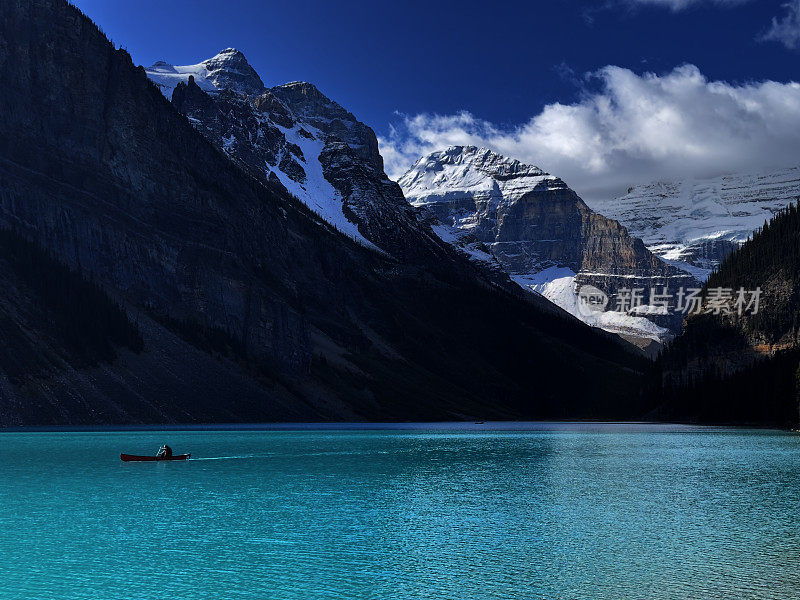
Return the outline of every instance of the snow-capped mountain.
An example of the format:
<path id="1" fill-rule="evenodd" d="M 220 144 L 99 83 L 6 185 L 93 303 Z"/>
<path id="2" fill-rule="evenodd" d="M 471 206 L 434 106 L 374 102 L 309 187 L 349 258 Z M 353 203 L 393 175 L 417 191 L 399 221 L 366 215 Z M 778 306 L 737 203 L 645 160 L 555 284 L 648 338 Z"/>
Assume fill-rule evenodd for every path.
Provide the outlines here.
<path id="1" fill-rule="evenodd" d="M 196 65 L 180 66 L 174 66 L 162 61 L 157 62 L 146 70 L 149 78 L 158 85 L 166 97 L 171 98 L 173 90 L 181 82 L 188 83 L 189 75 L 193 76 L 198 86 L 205 91 L 215 93 L 223 89 L 227 89 L 239 94 L 256 95 L 260 94 L 266 89 L 261 79 L 255 70 L 250 66 L 242 52 L 232 48 L 228 48 L 222 51 L 215 56 Z"/>
<path id="2" fill-rule="evenodd" d="M 214 57 L 194 65 L 178 66 L 159 61 L 146 71 L 149 77 L 198 130 L 236 162 L 257 178 L 280 184 L 329 224 L 365 246 L 387 252 L 401 259 L 417 254 L 434 251 L 442 244 L 424 223 L 420 223 L 413 208 L 408 205 L 398 185 L 385 175 L 375 133 L 337 103 L 326 97 L 313 84 L 298 82 L 267 88 L 241 52 L 227 48 Z"/>
<path id="3" fill-rule="evenodd" d="M 266 142 L 227 156 L 211 134 L 222 130 L 236 141 L 247 139 L 237 119 L 218 112 L 239 97 L 233 90 L 204 93 L 194 79 L 181 82 L 187 106 L 222 120 L 205 125 L 178 112 L 122 48 L 116 48 L 90 19 L 65 0 L 0 2 L 0 141 L 0 284 L 6 292 L 0 298 L 4 351 L 0 353 L 0 426 L 190 422 L 487 420 L 494 419 L 598 418 L 634 414 L 641 363 L 616 341 L 589 330 L 542 299 L 508 285 L 502 288 L 431 232 L 428 241 L 415 239 L 411 225 L 398 233 L 429 252 L 417 263 L 368 249 L 335 232 L 280 186 L 272 163 L 255 161 Z M 306 107 L 309 127 L 358 131 L 337 119 L 309 121 L 314 112 L 333 109 L 308 86 L 301 85 L 273 94 L 241 98 L 269 120 L 251 136 L 293 130 Z M 335 168 L 346 179 L 327 181 L 335 188 L 380 189 L 378 169 L 357 158 L 371 149 L 332 135 L 322 140 Z M 277 137 L 276 149 L 308 173 L 310 158 Z M 271 167 L 266 183 L 241 168 L 246 158 Z M 585 394 L 585 381 L 592 381 L 592 394 Z"/>
<path id="4" fill-rule="evenodd" d="M 646 305 L 650 289 L 695 284 L 694 280 L 679 270 L 664 263 L 647 250 L 641 240 L 634 238 L 617 222 L 593 211 L 562 180 L 539 169 L 502 156 L 484 148 L 456 146 L 426 156 L 417 161 L 399 181 L 408 200 L 413 206 L 423 209 L 435 220 L 434 229 L 441 237 L 477 259 L 486 260 L 494 257 L 519 285 L 539 293 L 585 322 L 609 331 L 659 340 L 669 337 L 668 327 L 675 329 L 680 322 L 663 316 L 646 318 L 612 310 L 589 312 L 579 310 L 578 293 L 585 284 L 597 287 L 613 299 L 620 289 L 643 288 Z"/>
<path id="5" fill-rule="evenodd" d="M 590 207 L 624 224 L 632 235 L 640 237 L 652 252 L 669 262 L 692 273 L 698 278 L 705 279 L 713 268 L 738 245 L 745 241 L 749 235 L 791 202 L 800 199 L 800 166 L 768 173 L 728 175 L 711 179 L 658 182 L 633 187 L 623 196 L 612 200 L 592 202 Z"/>

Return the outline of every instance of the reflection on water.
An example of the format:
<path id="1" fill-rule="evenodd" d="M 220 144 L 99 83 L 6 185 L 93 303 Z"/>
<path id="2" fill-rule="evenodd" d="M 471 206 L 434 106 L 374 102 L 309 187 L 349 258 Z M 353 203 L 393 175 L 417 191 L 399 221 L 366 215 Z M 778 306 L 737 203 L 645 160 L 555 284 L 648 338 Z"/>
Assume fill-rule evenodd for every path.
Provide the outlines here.
<path id="1" fill-rule="evenodd" d="M 3 433 L 0 442 L 0 598 L 455 598 L 459 599 L 782 598 L 800 598 L 800 437 L 781 432 L 635 426 L 517 426 L 515 432 L 489 425 L 446 430 L 230 431 Z M 118 453 L 152 454 L 163 442 L 194 457 L 186 463 L 121 463 Z"/>

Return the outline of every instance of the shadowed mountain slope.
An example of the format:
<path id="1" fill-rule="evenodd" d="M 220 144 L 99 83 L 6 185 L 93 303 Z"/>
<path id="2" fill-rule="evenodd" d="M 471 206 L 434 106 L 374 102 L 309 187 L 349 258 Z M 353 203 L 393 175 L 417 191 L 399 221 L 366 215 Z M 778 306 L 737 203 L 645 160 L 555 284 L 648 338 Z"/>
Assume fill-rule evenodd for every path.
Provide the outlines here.
<path id="1" fill-rule="evenodd" d="M 640 361 L 619 345 L 526 293 L 514 294 L 443 244 L 429 263 L 409 265 L 360 244 L 334 230 L 278 184 L 254 179 L 198 133 L 122 50 L 116 50 L 90 20 L 63 0 L 21 0 L 0 6 L 0 224 L 41 245 L 57 259 L 98 284 L 138 322 L 144 345 L 138 352 L 125 349 L 93 366 L 75 368 L 68 359 L 16 383 L 3 373 L 0 419 L 1 424 L 308 420 L 353 419 L 376 420 L 537 417 L 620 416 L 635 414 Z M 48 347 L 43 333 L 32 327 L 27 343 L 38 352 Z M 32 300 L 22 291 L 16 305 L 27 306 Z"/>
<path id="2" fill-rule="evenodd" d="M 785 426 L 798 424 L 798 371 L 800 359 L 800 213 L 796 205 L 791 205 L 754 234 L 752 238 L 722 261 L 717 272 L 712 273 L 704 289 L 706 299 L 722 290 L 730 290 L 730 300 L 720 314 L 697 314 L 686 319 L 683 332 L 661 357 L 653 384 L 654 394 L 663 401 L 657 414 L 663 418 L 712 422 L 754 423 Z M 741 316 L 737 304 L 740 289 L 744 290 Z M 761 289 L 756 310 L 752 291 Z"/>

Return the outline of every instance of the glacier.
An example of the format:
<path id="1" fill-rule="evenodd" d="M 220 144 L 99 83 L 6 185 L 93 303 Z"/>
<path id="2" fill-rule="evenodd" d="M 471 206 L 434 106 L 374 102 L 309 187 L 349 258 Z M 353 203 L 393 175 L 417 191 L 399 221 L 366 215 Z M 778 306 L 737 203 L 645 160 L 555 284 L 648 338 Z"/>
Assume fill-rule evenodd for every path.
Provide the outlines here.
<path id="1" fill-rule="evenodd" d="M 731 174 L 707 179 L 680 179 L 660 181 L 631 187 L 625 195 L 609 200 L 593 200 L 589 202 L 591 208 L 624 224 L 631 234 L 642 239 L 650 250 L 667 262 L 693 274 L 698 279 L 705 280 L 724 257 L 746 240 L 757 229 L 791 203 L 800 199 L 800 166 L 768 172 Z"/>

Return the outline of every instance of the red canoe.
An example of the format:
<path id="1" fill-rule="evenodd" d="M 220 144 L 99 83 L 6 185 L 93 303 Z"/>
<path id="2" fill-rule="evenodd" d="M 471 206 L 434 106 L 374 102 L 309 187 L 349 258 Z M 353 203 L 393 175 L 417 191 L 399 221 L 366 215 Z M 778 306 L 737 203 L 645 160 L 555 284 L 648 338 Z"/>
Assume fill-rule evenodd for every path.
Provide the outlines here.
<path id="1" fill-rule="evenodd" d="M 121 460 L 126 462 L 137 461 L 167 461 L 186 460 L 190 458 L 190 454 L 174 455 L 170 457 L 142 456 L 123 454 L 120 454 Z"/>

